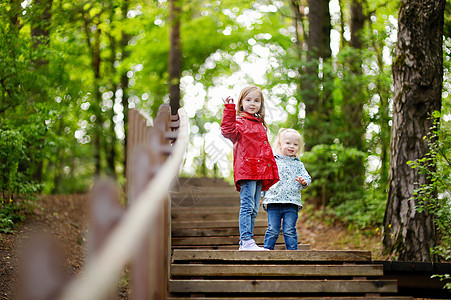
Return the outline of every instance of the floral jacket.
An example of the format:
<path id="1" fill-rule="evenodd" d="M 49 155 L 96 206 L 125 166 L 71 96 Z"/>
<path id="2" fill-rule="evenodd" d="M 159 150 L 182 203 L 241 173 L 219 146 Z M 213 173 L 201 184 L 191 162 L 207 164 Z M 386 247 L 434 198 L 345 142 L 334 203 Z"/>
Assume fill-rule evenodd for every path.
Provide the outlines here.
<path id="1" fill-rule="evenodd" d="M 303 163 L 296 157 L 281 155 L 276 155 L 275 159 L 278 167 L 280 180 L 267 191 L 264 195 L 263 207 L 266 212 L 268 204 L 279 204 L 283 203 L 290 204 L 296 204 L 300 210 L 303 206 L 301 200 L 301 190 L 307 187 L 311 182 L 311 177 L 305 168 Z M 306 181 L 308 185 L 303 186 L 298 182 L 295 179 L 297 175 L 302 176 Z"/>
<path id="2" fill-rule="evenodd" d="M 240 180 L 262 180 L 262 191 L 266 191 L 275 183 L 279 180 L 278 170 L 270 144 L 264 127 L 261 121 L 253 115 L 246 113 L 236 117 L 235 104 L 225 104 L 223 119 L 221 125 L 221 132 L 223 136 L 229 139 L 233 142 L 233 154 L 234 160 L 233 164 L 235 187 L 240 192 Z"/>

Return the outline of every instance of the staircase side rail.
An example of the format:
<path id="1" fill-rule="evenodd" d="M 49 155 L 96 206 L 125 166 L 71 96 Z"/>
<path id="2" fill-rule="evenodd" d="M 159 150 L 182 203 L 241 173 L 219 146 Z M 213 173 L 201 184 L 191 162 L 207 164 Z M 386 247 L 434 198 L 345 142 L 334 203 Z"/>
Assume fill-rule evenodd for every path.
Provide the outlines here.
<path id="1" fill-rule="evenodd" d="M 156 230 L 149 230 L 153 221 L 157 218 L 162 206 L 167 198 L 168 193 L 174 178 L 178 175 L 188 143 L 189 133 L 187 115 L 183 109 L 178 110 L 179 121 L 179 132 L 170 152 L 164 162 L 141 193 L 137 195 L 120 220 L 118 224 L 105 240 L 104 244 L 99 251 L 92 258 L 81 273 L 79 277 L 70 282 L 64 289 L 60 298 L 64 300 L 91 300 L 104 299 L 115 289 L 118 279 L 126 264 L 134 260 L 142 242 L 157 234 Z M 136 137 L 136 143 L 147 139 L 141 130 Z M 155 279 L 158 274 L 150 274 L 151 278 Z M 137 127 L 142 127 L 142 123 Z"/>

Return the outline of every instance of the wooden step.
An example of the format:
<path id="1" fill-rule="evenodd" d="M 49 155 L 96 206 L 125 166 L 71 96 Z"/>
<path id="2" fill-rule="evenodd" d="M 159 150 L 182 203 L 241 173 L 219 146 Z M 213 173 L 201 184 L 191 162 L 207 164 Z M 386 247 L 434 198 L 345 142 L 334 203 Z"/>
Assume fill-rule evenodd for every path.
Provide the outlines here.
<path id="1" fill-rule="evenodd" d="M 190 195 L 171 195 L 170 198 L 172 207 L 215 207 L 219 206 L 236 207 L 240 205 L 239 197 L 235 198 L 236 197 L 227 197 L 209 198 L 205 198 L 200 196 Z"/>
<path id="2" fill-rule="evenodd" d="M 201 186 L 199 187 L 208 186 L 225 186 L 234 188 L 233 186 L 228 183 L 222 178 L 218 178 L 198 177 L 178 177 L 175 181 L 175 186 Z"/>
<path id="3" fill-rule="evenodd" d="M 348 265 L 288 265 L 284 264 L 274 265 L 248 265 L 226 264 L 173 264 L 171 268 L 171 276 L 174 277 L 260 277 L 341 277 L 346 276 L 350 277 L 383 276 L 383 265 L 370 264 Z"/>
<path id="4" fill-rule="evenodd" d="M 239 235 L 237 236 L 230 236 L 216 237 L 212 236 L 208 237 L 173 237 L 171 240 L 173 246 L 186 245 L 186 246 L 193 245 L 230 245 L 230 244 L 234 245 L 238 245 L 240 239 Z M 257 244 L 263 246 L 264 240 L 264 235 L 259 236 L 254 236 L 253 238 Z M 276 244 L 285 244 L 283 236 L 278 238 Z"/>
<path id="5" fill-rule="evenodd" d="M 169 192 L 174 193 L 178 193 L 182 194 L 191 193 L 198 193 L 204 195 L 211 195 L 215 196 L 222 195 L 231 195 L 238 196 L 238 198 L 240 194 L 234 187 L 228 186 L 199 186 L 181 185 L 183 186 L 176 187 Z"/>
<path id="6" fill-rule="evenodd" d="M 209 246 L 216 245 L 238 245 L 240 239 L 238 235 L 234 237 L 186 237 L 172 238 L 171 240 L 173 246 L 186 245 L 186 246 L 193 245 L 191 246 L 202 245 L 211 245 Z M 256 241 L 257 245 L 263 246 L 264 240 L 264 236 L 254 236 L 254 240 Z M 279 238 L 275 244 L 284 244 L 283 238 Z"/>
<path id="7" fill-rule="evenodd" d="M 207 213 L 213 214 L 234 213 L 238 214 L 240 209 L 239 206 L 232 207 L 228 206 L 209 207 L 208 210 L 204 207 L 200 206 L 196 206 L 192 207 L 174 207 L 170 210 L 172 215 L 177 214 L 195 214 L 209 212 Z"/>
<path id="8" fill-rule="evenodd" d="M 206 280 L 196 279 L 186 280 L 174 279 L 169 281 L 169 289 L 171 293 L 213 293 L 217 294 L 234 293 L 240 293 L 256 295 L 257 294 L 263 295 L 269 293 L 276 293 L 279 295 L 294 293 L 300 293 L 304 294 L 313 293 L 328 293 L 335 294 L 358 293 L 362 294 L 369 293 L 397 293 L 397 280 L 299 280 L 288 280 L 290 279 L 278 280 L 273 279 L 269 280 L 260 279 L 254 280 Z"/>
<path id="9" fill-rule="evenodd" d="M 235 228 L 205 228 L 201 229 L 193 228 L 180 228 L 172 229 L 172 237 L 210 237 L 233 236 L 239 236 L 239 229 L 237 223 Z M 254 229 L 254 235 L 258 236 L 259 235 L 265 235 L 266 231 L 266 227 L 259 227 Z"/>
<path id="10" fill-rule="evenodd" d="M 210 213 L 207 209 L 204 212 L 196 214 L 188 214 L 172 213 L 172 221 L 201 221 L 206 220 L 204 221 L 213 220 L 235 220 L 236 224 L 237 225 L 238 225 L 239 215 L 239 213 L 232 213 L 214 214 Z M 267 220 L 267 214 L 265 213 L 260 213 L 256 218 L 256 220 Z"/>
<path id="11" fill-rule="evenodd" d="M 172 260 L 170 270 L 169 299 L 186 299 L 213 300 L 238 299 L 242 300 L 263 299 L 294 299 L 383 300 L 406 300 L 412 298 L 394 296 L 397 292 L 397 281 L 391 279 L 383 280 L 383 265 L 372 263 L 370 251 L 357 251 L 311 250 L 309 245 L 300 244 L 298 251 L 286 251 L 282 232 L 274 251 L 239 251 L 239 215 L 240 203 L 239 194 L 233 186 L 212 180 L 181 179 L 171 195 L 171 226 Z M 267 215 L 261 207 L 255 224 L 254 237 L 258 245 L 262 246 L 267 226 Z"/>
<path id="12" fill-rule="evenodd" d="M 234 228 L 206 228 L 202 229 L 192 228 L 187 229 L 185 228 L 179 228 L 171 230 L 172 237 L 210 237 L 233 236 L 239 236 L 239 230 L 238 226 Z M 264 236 L 266 232 L 267 228 L 265 227 L 255 227 L 254 230 L 254 236 Z M 279 237 L 283 239 L 284 237 L 282 232 L 280 232 Z"/>
<path id="13" fill-rule="evenodd" d="M 172 245 L 173 250 L 174 249 L 194 249 L 215 250 L 238 250 L 239 246 L 238 244 L 234 244 L 232 245 L 195 245 L 197 246 L 189 245 Z M 308 244 L 299 244 L 298 246 L 298 250 L 302 250 L 306 251 L 310 250 L 310 245 Z M 284 244 L 276 244 L 275 249 L 276 250 L 286 250 L 286 248 Z"/>
<path id="14" fill-rule="evenodd" d="M 235 228 L 239 225 L 237 220 L 207 220 L 205 221 L 171 221 L 171 229 L 178 228 Z M 267 219 L 256 219 L 255 223 L 255 227 L 262 227 L 267 228 Z"/>
<path id="15" fill-rule="evenodd" d="M 211 251 L 199 250 L 190 250 L 174 249 L 172 258 L 173 262 L 180 261 L 231 261 L 236 262 L 253 261 L 266 262 L 264 263 L 287 261 L 294 263 L 295 262 L 329 262 L 333 261 L 346 262 L 371 262 L 371 251 L 355 251 L 351 250 L 345 251 L 323 250 L 312 250 L 308 251 L 300 250 L 285 251 L 281 250 L 265 251 L 249 251 L 227 250 L 215 250 Z"/>
<path id="16" fill-rule="evenodd" d="M 363 296 L 336 296 L 332 297 L 324 296 L 314 296 L 310 297 L 302 296 L 295 297 L 278 295 L 275 297 L 264 297 L 266 296 L 258 297 L 236 297 L 232 296 L 222 297 L 203 297 L 199 296 L 189 297 L 168 297 L 167 300 L 272 300 L 276 299 L 281 300 L 339 300 L 411 300 L 413 297 L 401 296 L 380 296 L 376 294 L 370 294 Z"/>

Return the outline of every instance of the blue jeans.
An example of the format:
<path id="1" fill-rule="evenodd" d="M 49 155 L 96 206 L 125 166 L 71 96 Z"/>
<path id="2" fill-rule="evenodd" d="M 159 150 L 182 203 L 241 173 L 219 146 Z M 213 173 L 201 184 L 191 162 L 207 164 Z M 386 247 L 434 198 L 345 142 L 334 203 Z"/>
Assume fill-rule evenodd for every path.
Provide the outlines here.
<path id="1" fill-rule="evenodd" d="M 261 195 L 262 182 L 254 180 L 240 181 L 240 184 L 241 189 L 240 192 L 240 205 L 239 220 L 240 240 L 252 240 L 256 216 L 257 217 L 260 205 Z"/>
<path id="2" fill-rule="evenodd" d="M 281 225 L 281 221 L 283 220 L 282 227 L 286 248 L 288 250 L 298 250 L 298 241 L 296 228 L 296 224 L 298 217 L 298 206 L 293 204 L 268 204 L 267 207 L 268 228 L 265 235 L 264 244 L 264 248 L 274 250 L 275 245 L 279 235 Z"/>

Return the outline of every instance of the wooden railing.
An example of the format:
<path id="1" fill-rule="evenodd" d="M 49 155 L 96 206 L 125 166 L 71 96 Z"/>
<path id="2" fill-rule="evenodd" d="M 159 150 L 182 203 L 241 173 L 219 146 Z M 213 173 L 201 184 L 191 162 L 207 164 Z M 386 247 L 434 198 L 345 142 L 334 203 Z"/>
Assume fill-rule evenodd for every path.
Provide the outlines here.
<path id="1" fill-rule="evenodd" d="M 87 261 L 79 276 L 62 287 L 41 284 L 42 289 L 47 289 L 46 295 L 54 295 L 44 299 L 84 300 L 93 299 L 114 299 L 118 280 L 125 267 L 130 265 L 131 289 L 133 299 L 166 299 L 170 261 L 170 201 L 166 201 L 171 184 L 178 174 L 188 143 L 188 121 L 183 109 L 178 110 L 178 115 L 172 116 L 168 105 L 163 104 L 153 122 L 143 114 L 135 110 L 130 110 L 127 146 L 127 181 L 128 207 L 124 211 L 119 203 L 120 194 L 116 184 L 110 179 L 97 179 L 91 193 L 91 212 L 89 230 Z M 29 299 L 42 299 L 30 295 Z M 48 289 L 55 289 L 51 293 Z"/>

